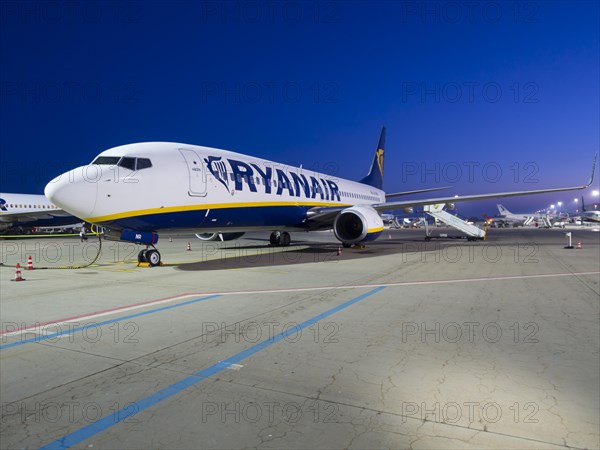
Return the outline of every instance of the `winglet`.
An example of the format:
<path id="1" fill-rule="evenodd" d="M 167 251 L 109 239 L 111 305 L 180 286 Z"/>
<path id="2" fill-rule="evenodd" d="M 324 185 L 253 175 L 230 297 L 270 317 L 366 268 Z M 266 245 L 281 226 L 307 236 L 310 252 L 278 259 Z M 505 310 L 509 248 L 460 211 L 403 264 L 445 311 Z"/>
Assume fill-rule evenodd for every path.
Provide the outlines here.
<path id="1" fill-rule="evenodd" d="M 383 126 L 370 171 L 366 177 L 360 180 L 360 183 L 366 184 L 374 187 L 378 189 L 383 189 L 384 156 L 384 153 L 386 130 Z"/>
<path id="2" fill-rule="evenodd" d="M 596 152 L 596 153 L 593 160 L 592 167 L 592 171 L 591 176 L 589 182 L 586 186 L 587 187 L 589 187 L 593 182 L 596 168 L 596 164 L 598 155 L 598 152 Z"/>

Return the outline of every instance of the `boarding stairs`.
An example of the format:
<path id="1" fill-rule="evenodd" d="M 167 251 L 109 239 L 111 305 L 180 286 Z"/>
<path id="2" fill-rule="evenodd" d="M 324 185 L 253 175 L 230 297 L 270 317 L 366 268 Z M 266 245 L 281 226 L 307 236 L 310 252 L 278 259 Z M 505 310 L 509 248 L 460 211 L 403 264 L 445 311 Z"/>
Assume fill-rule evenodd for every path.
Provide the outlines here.
<path id="1" fill-rule="evenodd" d="M 424 205 L 424 212 L 429 215 L 451 227 L 452 227 L 462 232 L 468 236 L 470 240 L 481 239 L 485 239 L 486 232 L 480 228 L 465 221 L 456 216 L 449 213 L 443 210 L 445 204 L 438 204 L 434 205 Z M 427 235 L 429 236 L 428 230 L 426 230 Z"/>
<path id="2" fill-rule="evenodd" d="M 526 218 L 523 223 L 524 226 L 527 226 L 531 225 L 534 220 L 534 217 L 532 216 L 530 216 Z"/>

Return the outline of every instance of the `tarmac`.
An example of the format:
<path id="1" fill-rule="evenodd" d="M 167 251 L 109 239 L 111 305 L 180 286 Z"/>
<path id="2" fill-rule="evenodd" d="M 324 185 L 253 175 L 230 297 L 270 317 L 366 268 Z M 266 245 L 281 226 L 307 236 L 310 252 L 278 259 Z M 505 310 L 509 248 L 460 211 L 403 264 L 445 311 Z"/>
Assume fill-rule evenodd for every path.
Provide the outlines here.
<path id="1" fill-rule="evenodd" d="M 564 230 L 520 229 L 490 229 L 486 241 L 470 242 L 458 239 L 423 240 L 424 230 L 390 230 L 364 248 L 342 249 L 331 233 L 292 233 L 292 247 L 268 247 L 268 233 L 253 233 L 231 242 L 201 242 L 193 236 L 161 234 L 158 246 L 166 265 L 152 268 L 136 267 L 137 245 L 103 241 L 101 256 L 91 265 L 78 269 L 57 268 L 90 264 L 98 252 L 98 240 L 91 238 L 84 244 L 76 237 L 29 238 L 0 241 L 0 352 L 1 448 L 91 448 L 112 449 L 157 448 L 408 448 L 527 449 L 531 448 L 600 448 L 600 232 L 590 228 L 570 230 L 575 247 L 580 241 L 581 249 L 568 249 Z M 17 261 L 26 281 L 14 282 Z M 24 269 L 31 254 L 34 270 Z"/>

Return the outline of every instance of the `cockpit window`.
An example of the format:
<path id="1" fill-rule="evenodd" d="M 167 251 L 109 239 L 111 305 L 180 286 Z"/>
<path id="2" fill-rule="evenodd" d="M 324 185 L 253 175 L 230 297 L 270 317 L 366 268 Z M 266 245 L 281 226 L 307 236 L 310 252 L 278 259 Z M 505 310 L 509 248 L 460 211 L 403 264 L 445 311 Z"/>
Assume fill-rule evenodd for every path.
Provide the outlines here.
<path id="1" fill-rule="evenodd" d="M 98 156 L 92 163 L 92 164 L 101 165 L 116 165 L 119 161 L 121 157 L 117 156 Z"/>
<path id="2" fill-rule="evenodd" d="M 91 163 L 98 165 L 117 165 L 128 169 L 133 171 L 140 170 L 152 167 L 152 163 L 150 159 L 146 158 L 125 157 L 117 156 L 99 156 Z"/>
<path id="3" fill-rule="evenodd" d="M 137 158 L 137 170 L 139 170 L 152 167 L 152 163 L 151 163 L 150 159 L 146 158 Z"/>
<path id="4" fill-rule="evenodd" d="M 119 161 L 118 166 L 126 168 L 130 170 L 134 171 L 136 170 L 135 165 L 136 167 L 136 159 L 132 157 L 124 157 Z"/>

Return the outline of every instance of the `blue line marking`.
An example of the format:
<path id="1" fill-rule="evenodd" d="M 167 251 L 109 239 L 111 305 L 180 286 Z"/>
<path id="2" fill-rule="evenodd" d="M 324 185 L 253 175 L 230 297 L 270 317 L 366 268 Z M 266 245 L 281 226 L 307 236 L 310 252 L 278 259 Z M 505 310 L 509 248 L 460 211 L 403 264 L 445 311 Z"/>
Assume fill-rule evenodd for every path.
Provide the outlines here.
<path id="1" fill-rule="evenodd" d="M 205 379 L 222 371 L 230 366 L 239 362 L 298 332 L 329 316 L 334 314 L 386 288 L 382 286 L 367 292 L 320 314 L 298 325 L 293 331 L 282 332 L 274 336 L 211 366 L 183 379 L 120 410 L 115 412 L 58 439 L 42 447 L 41 450 L 60 449 L 66 449 L 94 436 L 99 433 L 121 422 L 194 385 Z"/>
<path id="2" fill-rule="evenodd" d="M 60 336 L 73 334 L 73 333 L 95 327 L 103 326 L 125 320 L 143 316 L 162 311 L 189 305 L 221 296 L 221 294 L 216 294 L 210 296 L 199 298 L 184 302 L 134 314 L 87 325 L 75 328 L 65 330 L 43 336 L 37 336 L 34 338 L 23 340 L 6 344 L 0 346 L 0 350 L 6 349 L 34 342 L 38 342 L 55 338 Z"/>

